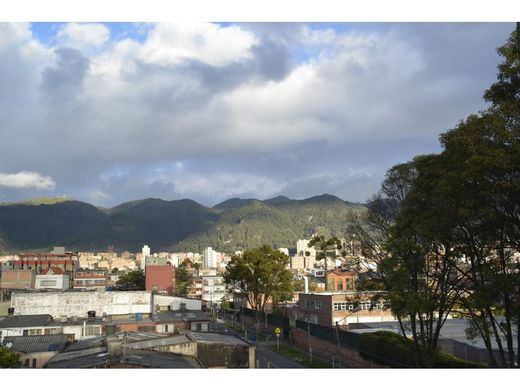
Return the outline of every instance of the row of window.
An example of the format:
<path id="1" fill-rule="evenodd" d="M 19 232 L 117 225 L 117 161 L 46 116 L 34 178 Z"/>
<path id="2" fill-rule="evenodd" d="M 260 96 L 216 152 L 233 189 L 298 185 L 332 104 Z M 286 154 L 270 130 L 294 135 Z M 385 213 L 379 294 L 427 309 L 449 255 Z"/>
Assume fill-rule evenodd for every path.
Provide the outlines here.
<path id="1" fill-rule="evenodd" d="M 383 304 L 379 302 L 364 301 L 357 304 L 356 304 L 349 302 L 335 302 L 333 305 L 335 311 L 339 311 L 352 310 L 356 308 L 358 308 L 361 310 L 380 310 L 383 308 Z"/>

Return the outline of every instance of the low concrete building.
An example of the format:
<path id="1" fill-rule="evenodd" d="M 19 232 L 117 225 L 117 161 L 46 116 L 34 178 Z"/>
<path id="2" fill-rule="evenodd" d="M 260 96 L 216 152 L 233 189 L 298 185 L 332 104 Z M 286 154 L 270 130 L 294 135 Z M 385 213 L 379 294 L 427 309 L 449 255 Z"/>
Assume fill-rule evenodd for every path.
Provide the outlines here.
<path id="1" fill-rule="evenodd" d="M 376 298 L 378 292 L 368 291 L 364 292 L 352 291 L 347 292 L 320 292 L 299 294 L 297 319 L 325 326 L 335 326 L 337 322 L 340 326 L 347 325 L 351 323 L 370 322 L 397 321 L 388 308 L 388 303 Z"/>
<path id="2" fill-rule="evenodd" d="M 180 310 L 181 306 L 188 310 L 201 310 L 201 300 L 179 297 L 155 295 L 145 291 L 71 291 L 53 292 L 14 292 L 11 297 L 11 305 L 17 315 L 48 314 L 56 318 L 65 317 L 86 317 L 89 311 L 95 311 L 98 316 L 109 316 L 143 314 L 150 314 L 154 311 Z"/>
<path id="3" fill-rule="evenodd" d="M 23 367 L 40 368 L 57 353 L 63 350 L 74 341 L 74 336 L 69 334 L 58 334 L 54 335 L 15 336 L 8 336 L 3 338 L 2 345 L 3 347 L 18 353 Z"/>
<path id="4" fill-rule="evenodd" d="M 48 289 L 65 290 L 69 288 L 69 275 L 65 273 L 63 269 L 56 267 L 53 267 L 42 270 L 40 274 L 35 276 L 35 289 Z"/>

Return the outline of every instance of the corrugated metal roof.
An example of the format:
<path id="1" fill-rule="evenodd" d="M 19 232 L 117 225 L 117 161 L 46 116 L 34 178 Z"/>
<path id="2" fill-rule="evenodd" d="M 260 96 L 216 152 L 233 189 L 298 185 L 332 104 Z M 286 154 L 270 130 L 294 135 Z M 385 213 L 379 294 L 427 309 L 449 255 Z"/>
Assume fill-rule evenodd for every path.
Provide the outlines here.
<path id="1" fill-rule="evenodd" d="M 163 337 L 149 340 L 134 342 L 125 345 L 129 349 L 146 349 L 159 347 L 164 346 L 169 346 L 190 343 L 194 342 L 184 335 L 179 335 L 171 337 Z"/>
<path id="2" fill-rule="evenodd" d="M 57 352 L 63 350 L 74 337 L 74 335 L 64 334 L 59 334 L 57 335 L 45 335 L 23 336 L 9 336 L 5 337 L 2 344 L 4 347 L 14 351 L 23 353 L 56 351 Z"/>
<path id="3" fill-rule="evenodd" d="M 0 317 L 0 328 L 12 328 L 23 327 L 40 326 L 53 325 L 54 321 L 52 316 L 47 314 L 40 315 L 19 315 L 3 317 Z"/>

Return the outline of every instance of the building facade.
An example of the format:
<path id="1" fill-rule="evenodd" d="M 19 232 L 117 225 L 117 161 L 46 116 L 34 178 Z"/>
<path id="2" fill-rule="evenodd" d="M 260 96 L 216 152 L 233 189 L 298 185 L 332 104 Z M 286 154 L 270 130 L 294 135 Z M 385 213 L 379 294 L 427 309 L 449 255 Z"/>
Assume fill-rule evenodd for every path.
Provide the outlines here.
<path id="1" fill-rule="evenodd" d="M 65 290 L 69 288 L 69 275 L 64 272 L 62 268 L 52 267 L 41 271 L 40 275 L 36 275 L 35 282 L 35 289 L 48 289 Z"/>
<path id="2" fill-rule="evenodd" d="M 218 252 L 214 251 L 212 247 L 208 247 L 204 249 L 203 256 L 203 267 L 206 268 L 216 268 L 217 266 L 217 262 Z"/>
<path id="3" fill-rule="evenodd" d="M 148 291 L 156 290 L 160 294 L 174 295 L 173 294 L 175 287 L 175 276 L 173 267 L 167 264 L 165 265 L 147 265 L 145 275 L 145 290 Z"/>
<path id="4" fill-rule="evenodd" d="M 379 292 L 362 292 L 352 291 L 350 292 L 331 292 L 309 293 L 299 294 L 298 309 L 298 319 L 312 323 L 327 326 L 334 326 L 337 324 L 341 326 L 347 325 L 353 323 L 395 321 L 396 319 L 388 308 L 388 303 L 380 299 L 375 298 Z"/>
<path id="5" fill-rule="evenodd" d="M 83 271 L 77 271 L 74 276 L 73 287 L 75 289 L 82 289 L 86 288 L 91 289 L 104 290 L 107 288 L 110 277 L 107 270 L 87 270 Z"/>

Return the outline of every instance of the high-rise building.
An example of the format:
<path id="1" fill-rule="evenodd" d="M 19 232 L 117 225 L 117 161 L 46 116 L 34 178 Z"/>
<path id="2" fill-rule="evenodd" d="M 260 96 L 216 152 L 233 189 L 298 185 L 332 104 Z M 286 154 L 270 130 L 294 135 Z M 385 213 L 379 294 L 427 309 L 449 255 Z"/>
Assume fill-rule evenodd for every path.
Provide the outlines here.
<path id="1" fill-rule="evenodd" d="M 316 255 L 316 251 L 314 247 L 308 247 L 310 240 L 302 239 L 304 240 L 298 240 L 296 244 L 297 248 L 297 255 L 300 256 L 306 256 L 307 251 L 308 252 L 310 257 L 311 256 L 315 257 Z"/>
<path id="2" fill-rule="evenodd" d="M 203 267 L 208 268 L 216 268 L 217 266 L 217 255 L 218 253 L 211 248 L 213 247 L 208 247 L 204 249 L 203 256 Z"/>
<path id="3" fill-rule="evenodd" d="M 144 245 L 142 249 L 142 254 L 141 265 L 140 269 L 145 270 L 146 262 L 146 258 L 150 256 L 151 252 L 150 248 L 148 245 Z"/>

